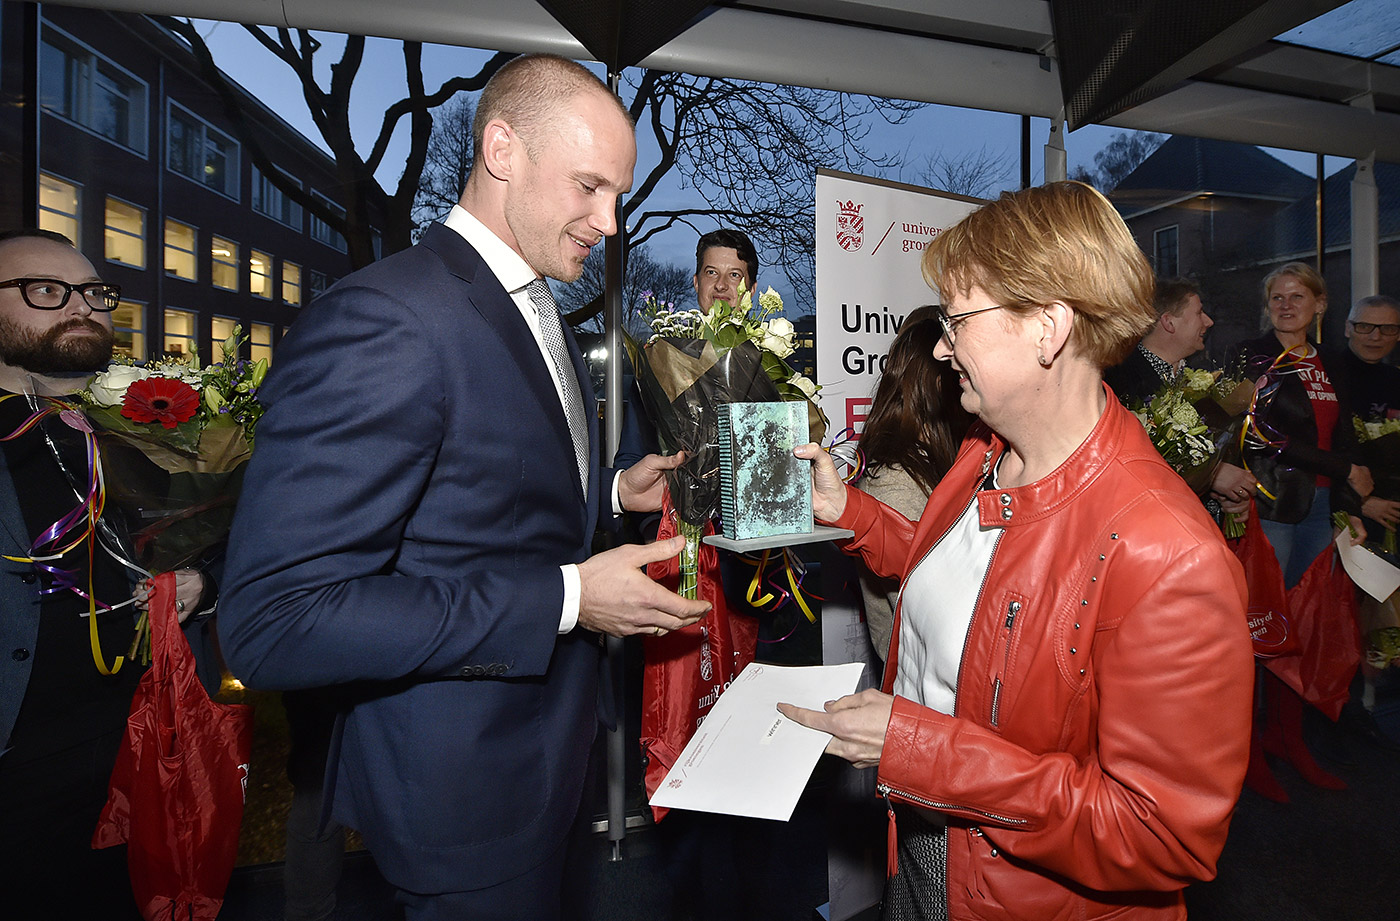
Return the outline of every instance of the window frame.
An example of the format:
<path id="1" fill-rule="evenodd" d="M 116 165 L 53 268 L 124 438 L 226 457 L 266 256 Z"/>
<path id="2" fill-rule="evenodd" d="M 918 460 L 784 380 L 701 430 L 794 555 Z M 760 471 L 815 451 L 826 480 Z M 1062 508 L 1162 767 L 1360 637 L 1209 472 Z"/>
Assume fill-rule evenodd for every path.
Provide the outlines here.
<path id="1" fill-rule="evenodd" d="M 304 286 L 304 270 L 300 264 L 283 259 L 279 282 L 278 294 L 282 303 L 294 307 L 301 308 L 304 304 L 305 291 Z M 287 271 L 289 266 L 295 270 L 297 281 L 289 284 L 296 289 L 298 299 L 294 301 L 287 298 L 287 289 L 289 285 L 287 277 Z"/>
<path id="2" fill-rule="evenodd" d="M 165 169 L 173 174 L 231 200 L 241 202 L 241 146 L 240 142 L 174 99 L 166 98 L 166 117 L 164 135 Z M 228 181 L 222 188 L 177 169 L 172 154 L 173 136 L 172 129 L 178 110 L 181 116 L 196 123 L 201 132 L 199 147 L 206 155 L 210 131 L 226 140 L 230 146 L 224 175 L 230 178 L 232 189 L 228 189 Z M 208 159 L 205 155 L 204 166 L 207 171 Z"/>
<path id="3" fill-rule="evenodd" d="M 250 164 L 250 208 L 256 213 L 301 233 L 305 224 L 305 210 L 302 206 L 274 184 L 269 177 L 254 164 Z M 268 189 L 275 194 L 283 204 L 283 210 L 295 211 L 295 219 L 290 219 L 292 215 L 282 216 L 265 209 Z M 274 165 L 275 168 L 282 178 L 300 187 L 305 187 L 300 181 Z"/>
<path id="4" fill-rule="evenodd" d="M 211 286 L 220 290 L 236 293 L 241 293 L 241 246 L 239 242 L 222 235 L 211 233 L 209 239 L 209 250 L 211 259 L 210 274 L 210 282 Z M 221 284 L 217 279 L 218 273 L 216 266 L 226 266 L 232 269 L 233 283 L 232 287 Z M 231 251 L 231 260 L 217 258 L 214 252 L 217 242 L 227 243 Z"/>
<path id="5" fill-rule="evenodd" d="M 117 311 L 112 312 L 113 329 L 114 335 L 121 332 L 128 332 L 133 334 L 133 339 L 139 336 L 140 349 L 134 349 L 130 356 L 137 361 L 144 361 L 149 355 L 148 343 L 149 335 L 146 323 L 146 309 L 149 302 L 122 297 L 119 301 L 118 311 L 125 307 L 132 307 L 141 321 L 141 326 L 137 328 L 118 325 L 117 321 L 118 315 Z M 114 350 L 120 351 L 119 347 L 114 343 Z"/>
<path id="6" fill-rule="evenodd" d="M 343 235 L 313 213 L 308 212 L 308 235 L 311 239 L 340 253 L 348 253 L 348 244 Z M 339 212 L 341 217 L 345 217 L 345 209 L 320 192 L 313 189 L 310 194 L 319 201 L 334 211 Z M 317 226 L 325 228 L 326 232 L 330 239 L 324 239 L 316 233 Z"/>
<path id="7" fill-rule="evenodd" d="M 177 219 L 166 216 L 162 226 L 162 268 L 166 277 L 194 283 L 198 282 L 198 267 L 199 228 Z M 167 251 L 172 248 L 179 252 L 188 253 L 191 261 L 193 275 L 189 277 L 173 272 L 169 267 L 168 255 Z M 169 224 L 174 224 L 188 228 L 192 231 L 191 250 L 185 250 L 179 247 L 172 247 L 169 241 Z"/>
<path id="8" fill-rule="evenodd" d="M 83 242 L 81 236 L 82 228 L 83 184 L 46 170 L 40 170 L 37 201 L 38 215 L 38 226 L 42 229 L 54 231 L 53 227 L 44 227 L 44 214 L 59 215 L 65 219 L 71 219 L 75 231 L 70 235 L 61 230 L 56 232 L 65 233 L 79 250 L 83 250 Z M 74 201 L 75 213 L 70 214 L 43 206 L 42 182 L 46 178 L 72 188 L 74 192 Z"/>
<path id="9" fill-rule="evenodd" d="M 105 261 L 116 264 L 144 271 L 148 268 L 149 255 L 146 248 L 145 232 L 147 225 L 148 209 L 114 195 L 107 194 L 104 199 L 104 235 L 103 248 Z M 106 237 L 108 233 L 116 233 L 137 239 L 142 259 L 140 264 L 132 263 L 112 256 L 108 251 L 107 241 Z M 109 220 L 110 206 L 114 202 L 126 206 L 137 212 L 141 220 L 141 231 L 139 235 L 113 227 Z"/>
<path id="10" fill-rule="evenodd" d="M 276 284 L 274 268 L 275 264 L 275 259 L 273 255 L 267 252 L 250 247 L 248 255 L 249 275 L 249 294 L 262 300 L 273 300 L 276 293 Z M 266 293 L 261 292 L 254 287 L 254 278 L 264 278 L 266 285 Z M 254 271 L 254 262 L 259 259 L 265 262 L 266 271 L 260 274 Z"/>
<path id="11" fill-rule="evenodd" d="M 43 18 L 38 45 L 39 102 L 40 111 L 144 159 L 149 157 L 151 109 L 149 83 L 89 45 Z M 132 91 L 139 91 L 140 112 L 128 115 L 127 133 L 136 144 L 128 144 L 102 131 L 94 124 L 93 99 L 97 76 L 104 67 L 110 80 L 114 72 L 116 78 L 129 84 Z M 50 47 L 75 62 L 79 53 L 87 58 L 78 62 L 81 73 L 76 78 L 81 84 L 72 103 L 77 112 L 64 112 L 45 104 L 43 83 L 45 46 Z M 49 35 L 57 36 L 58 41 L 49 41 Z"/>
<path id="12" fill-rule="evenodd" d="M 1161 278 L 1173 278 L 1180 275 L 1180 236 L 1179 223 L 1157 228 L 1153 231 L 1153 255 L 1152 262 L 1155 273 Z M 1164 251 L 1163 240 L 1164 236 L 1167 232 L 1171 233 L 1170 251 L 1173 264 L 1169 270 L 1162 265 L 1162 255 Z"/>
<path id="13" fill-rule="evenodd" d="M 198 361 L 199 311 L 167 304 L 162 310 L 161 335 L 161 346 L 164 354 L 176 354 L 170 351 L 168 341 L 171 337 L 169 330 L 169 314 L 174 313 L 191 316 L 191 332 L 188 336 L 182 335 L 174 337 L 183 340 L 188 339 L 193 349 L 188 354 Z"/>

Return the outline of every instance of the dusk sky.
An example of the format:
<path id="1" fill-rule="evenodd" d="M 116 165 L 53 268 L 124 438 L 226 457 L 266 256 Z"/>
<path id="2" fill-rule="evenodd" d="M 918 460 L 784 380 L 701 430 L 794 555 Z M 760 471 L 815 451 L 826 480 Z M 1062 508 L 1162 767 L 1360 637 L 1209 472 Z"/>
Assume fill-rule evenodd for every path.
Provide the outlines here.
<path id="1" fill-rule="evenodd" d="M 923 164 L 931 153 L 952 159 L 982 151 L 1005 160 L 1007 188 L 1019 182 L 1020 117 L 1004 113 L 930 105 L 899 127 L 878 124 L 870 136 L 874 146 L 903 153 L 906 164 L 901 174 L 885 177 L 921 185 Z M 323 147 L 292 73 L 234 23 L 197 22 L 221 67 L 298 130 Z M 404 88 L 402 59 L 398 41 L 371 38 L 366 45 L 365 60 L 352 97 L 352 125 L 365 151 L 379 131 L 385 107 L 400 98 Z M 453 75 L 476 73 L 492 52 L 453 46 L 427 45 L 424 50 L 425 83 L 430 91 Z M 1081 165 L 1092 170 L 1094 156 L 1121 129 L 1087 126 L 1066 136 L 1070 171 Z M 653 238 L 648 245 L 659 259 L 687 267 L 692 264 L 695 233 L 682 225 Z M 695 191 L 680 188 L 673 175 L 653 194 L 647 205 L 705 207 Z M 401 174 L 407 129 L 401 128 L 377 176 L 390 189 Z M 1032 119 L 1032 182 L 1042 181 L 1042 149 L 1049 131 L 1048 119 Z M 317 33 L 324 46 L 318 55 L 323 82 L 328 81 L 330 64 L 337 59 L 344 38 L 334 33 Z M 1315 168 L 1314 154 L 1274 150 L 1269 151 L 1309 175 Z M 643 132 L 636 175 L 641 176 L 658 155 Z M 767 269 L 772 260 L 761 251 L 761 284 L 787 285 L 780 271 Z M 1343 167 L 1348 160 L 1328 158 L 1327 173 Z"/>

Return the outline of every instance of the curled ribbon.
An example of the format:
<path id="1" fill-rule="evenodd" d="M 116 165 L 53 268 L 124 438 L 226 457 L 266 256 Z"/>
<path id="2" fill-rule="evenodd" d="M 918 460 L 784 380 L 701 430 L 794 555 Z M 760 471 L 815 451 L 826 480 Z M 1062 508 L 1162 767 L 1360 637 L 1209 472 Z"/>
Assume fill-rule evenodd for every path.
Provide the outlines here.
<path id="1" fill-rule="evenodd" d="M 78 410 L 64 401 L 45 396 L 36 397 L 49 405 L 35 411 L 9 435 L 0 437 L 0 441 L 12 440 L 32 430 L 46 417 L 57 414 L 70 426 L 81 433 L 85 444 L 88 473 L 85 493 L 76 507 L 41 532 L 31 545 L 28 556 L 21 557 L 4 555 L 5 559 L 30 565 L 53 578 L 49 588 L 40 591 L 42 595 L 69 589 L 88 601 L 90 643 L 95 664 L 100 674 L 110 676 L 119 672 L 126 659 L 118 655 L 109 669 L 101 649 L 96 613 L 99 605 L 94 595 L 93 576 L 97 523 L 105 508 L 106 490 L 97 442 L 90 424 L 76 424 L 74 417 L 83 418 Z M 58 560 L 85 542 L 88 550 L 88 582 L 86 592 L 79 588 L 75 572 L 47 564 Z M 20 394 L 10 394 L 0 398 L 1 403 Z M 111 610 L 110 606 L 102 604 L 103 610 Z"/>

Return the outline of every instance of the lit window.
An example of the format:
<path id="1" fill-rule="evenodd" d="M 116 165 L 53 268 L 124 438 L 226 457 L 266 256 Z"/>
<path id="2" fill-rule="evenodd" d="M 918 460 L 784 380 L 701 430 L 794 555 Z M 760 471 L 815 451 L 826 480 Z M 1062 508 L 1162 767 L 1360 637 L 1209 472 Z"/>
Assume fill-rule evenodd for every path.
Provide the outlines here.
<path id="1" fill-rule="evenodd" d="M 270 177 L 253 166 L 251 172 L 251 206 L 253 210 L 300 231 L 302 227 L 302 208 L 273 183 Z M 283 175 L 283 180 L 295 184 L 299 184 Z"/>
<path id="2" fill-rule="evenodd" d="M 284 261 L 282 268 L 282 299 L 284 303 L 294 306 L 301 306 L 302 302 L 301 269 L 298 265 Z"/>
<path id="3" fill-rule="evenodd" d="M 145 311 L 142 303 L 122 299 L 111 315 L 114 337 L 114 351 L 142 361 L 146 356 L 145 333 Z"/>
<path id="4" fill-rule="evenodd" d="M 210 250 L 211 254 L 211 283 L 217 287 L 233 291 L 239 291 L 239 245 L 219 236 L 211 236 Z"/>
<path id="5" fill-rule="evenodd" d="M 271 256 L 258 250 L 250 250 L 249 262 L 250 266 L 250 292 L 257 297 L 271 299 L 273 294 L 272 274 L 273 270 L 273 261 Z"/>
<path id="6" fill-rule="evenodd" d="M 1154 232 L 1154 267 L 1156 274 L 1160 277 L 1169 278 L 1179 275 L 1179 243 L 1178 224 L 1167 227 L 1161 228 Z"/>
<path id="7" fill-rule="evenodd" d="M 163 348 L 165 353 L 178 356 L 195 356 L 197 352 L 196 332 L 197 314 L 191 311 L 167 307 L 164 311 L 164 333 Z"/>
<path id="8" fill-rule="evenodd" d="M 238 325 L 238 319 L 222 316 L 214 316 L 211 320 L 211 337 L 215 354 L 215 360 L 221 360 L 221 344 L 233 334 L 234 327 Z"/>
<path id="9" fill-rule="evenodd" d="M 169 110 L 168 147 L 168 166 L 170 170 L 233 198 L 238 198 L 238 177 L 239 147 L 237 143 L 200 119 L 172 103 Z"/>
<path id="10" fill-rule="evenodd" d="M 272 325 L 262 323 L 252 323 L 249 330 L 250 337 L 249 342 L 251 360 L 255 362 L 265 357 L 270 365 L 272 360 Z"/>
<path id="11" fill-rule="evenodd" d="M 104 246 L 106 259 L 143 269 L 146 265 L 144 230 L 145 213 L 142 209 L 108 196 L 106 202 Z"/>
<path id="12" fill-rule="evenodd" d="M 342 234 L 335 230 L 327 223 L 313 213 L 310 217 L 310 236 L 314 239 L 341 252 L 347 252 L 348 247 Z M 313 196 L 343 220 L 346 211 L 324 196 L 317 192 L 313 192 Z"/>
<path id="13" fill-rule="evenodd" d="M 196 280 L 196 231 L 194 227 L 167 218 L 165 222 L 164 247 L 164 264 L 167 275 L 192 281 Z"/>
<path id="14" fill-rule="evenodd" d="M 76 185 L 41 172 L 39 186 L 39 228 L 60 233 L 81 248 L 81 241 L 79 237 L 79 191 Z"/>
<path id="15" fill-rule="evenodd" d="M 40 102 L 44 109 L 78 124 L 122 146 L 140 153 L 146 151 L 147 85 L 83 45 L 47 26 L 40 48 Z"/>

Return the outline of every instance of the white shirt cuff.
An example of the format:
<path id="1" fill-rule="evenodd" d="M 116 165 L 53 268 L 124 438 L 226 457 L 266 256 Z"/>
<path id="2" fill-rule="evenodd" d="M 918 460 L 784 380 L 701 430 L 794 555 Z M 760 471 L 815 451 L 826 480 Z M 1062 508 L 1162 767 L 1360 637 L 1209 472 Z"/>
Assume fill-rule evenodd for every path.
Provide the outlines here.
<path id="1" fill-rule="evenodd" d="M 623 471 L 619 471 L 618 474 L 613 477 L 611 489 L 611 505 L 614 515 L 621 515 L 626 510 L 622 507 L 620 497 L 620 476 Z"/>
<path id="2" fill-rule="evenodd" d="M 581 581 L 577 564 L 565 564 L 560 567 L 562 572 L 564 592 L 562 609 L 558 634 L 567 634 L 575 627 L 578 621 L 581 593 Z"/>

